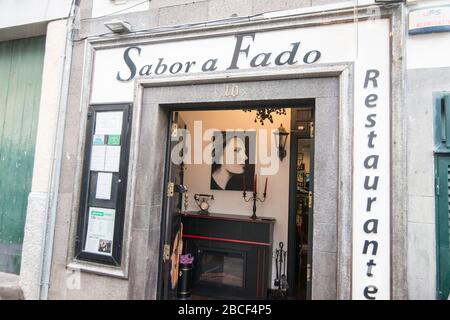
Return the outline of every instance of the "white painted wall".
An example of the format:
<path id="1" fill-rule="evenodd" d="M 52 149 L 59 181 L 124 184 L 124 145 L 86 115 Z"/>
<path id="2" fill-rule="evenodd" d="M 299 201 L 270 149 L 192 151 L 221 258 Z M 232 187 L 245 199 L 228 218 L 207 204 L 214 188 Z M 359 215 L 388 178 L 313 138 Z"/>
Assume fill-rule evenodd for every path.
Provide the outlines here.
<path id="1" fill-rule="evenodd" d="M 435 33 L 419 35 L 409 36 L 407 42 L 407 68 L 411 69 L 429 68 L 450 67 L 450 60 L 449 56 L 450 48 L 450 32 L 444 33 Z"/>
<path id="2" fill-rule="evenodd" d="M 450 67 L 450 60 L 449 56 L 450 48 L 450 32 L 442 32 L 440 33 L 436 33 L 413 35 L 408 35 L 406 43 L 406 50 L 407 68 L 411 69 L 429 68 Z M 420 8 L 438 5 L 450 5 L 450 0 L 440 0 L 438 1 L 417 1 L 417 5 L 408 7 L 409 11 Z"/>
<path id="3" fill-rule="evenodd" d="M 243 201 L 241 191 L 210 190 L 211 165 L 205 164 L 192 164 L 186 166 L 185 177 L 185 184 L 189 189 L 189 203 L 188 210 L 199 210 L 193 198 L 195 193 L 212 194 L 216 200 L 210 202 L 210 212 L 245 215 L 252 216 L 252 203 Z M 278 247 L 278 242 L 283 241 L 286 248 L 288 237 L 289 173 L 289 156 L 280 162 L 278 174 L 268 177 L 268 196 L 264 203 L 257 203 L 257 217 L 272 217 L 276 219 L 274 230 L 274 247 Z M 232 111 L 200 111 L 180 112 L 180 116 L 186 124 L 189 131 L 193 134 L 193 121 L 198 120 L 203 121 L 203 131 L 214 128 L 219 130 L 234 129 L 252 130 L 263 128 L 259 123 L 254 123 L 255 113 L 249 113 L 238 110 Z M 281 122 L 286 130 L 290 131 L 290 109 L 286 109 L 287 115 L 275 115 L 273 124 L 265 121 L 264 129 L 277 129 Z M 260 174 L 261 165 L 257 162 L 255 171 L 258 175 L 258 193 L 263 192 L 265 177 Z M 275 261 L 273 261 L 272 272 L 272 277 L 275 278 Z M 285 147 L 289 155 L 289 137 Z M 204 142 L 204 147 L 209 143 Z M 259 136 L 257 130 L 257 142 Z M 251 189 L 252 185 L 246 188 Z M 272 280 L 270 285 L 274 285 Z"/>
<path id="4" fill-rule="evenodd" d="M 407 264 L 408 298 L 412 300 L 436 300 L 436 248 L 434 159 L 433 148 L 434 144 L 433 131 L 434 102 L 433 97 L 433 92 L 441 92 L 450 90 L 449 72 L 450 62 L 450 32 L 442 32 L 407 36 L 406 45 L 407 76 L 406 81 L 406 105 L 408 109 L 408 205 L 408 253 Z M 409 6 L 408 10 L 439 5 L 450 5 L 450 0 L 430 1 L 415 1 L 415 6 Z"/>
<path id="5" fill-rule="evenodd" d="M 49 182 L 51 178 L 56 129 L 61 89 L 61 75 L 63 71 L 64 55 L 66 40 L 66 19 L 48 23 L 46 42 L 38 124 L 31 191 L 29 196 L 24 236 L 20 277 L 20 283 L 26 299 L 39 299 L 41 265 L 43 252 L 43 244 L 46 216 L 48 208 L 47 198 L 50 186 Z"/>
<path id="6" fill-rule="evenodd" d="M 70 7 L 72 0 L 19 0 L 21 1 L 13 0 L 0 0 L 0 29 L 5 28 L 53 20 L 67 17 L 69 13 Z"/>
<path id="7" fill-rule="evenodd" d="M 92 13 L 93 18 L 102 16 L 107 15 L 120 14 L 148 10 L 150 1 L 136 0 L 93 0 Z"/>

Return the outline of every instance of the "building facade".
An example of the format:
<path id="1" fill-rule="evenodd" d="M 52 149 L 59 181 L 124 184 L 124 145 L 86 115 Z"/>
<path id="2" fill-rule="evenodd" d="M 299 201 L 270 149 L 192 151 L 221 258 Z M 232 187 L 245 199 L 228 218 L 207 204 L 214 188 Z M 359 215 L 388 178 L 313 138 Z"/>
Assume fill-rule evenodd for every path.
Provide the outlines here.
<path id="1" fill-rule="evenodd" d="M 406 81 L 405 104 L 408 110 L 407 121 L 407 150 L 408 201 L 408 232 L 408 285 L 409 297 L 413 299 L 432 299 L 436 297 L 445 299 L 449 296 L 448 257 L 448 243 L 445 234 L 448 227 L 443 219 L 446 214 L 443 210 L 448 210 L 438 203 L 446 200 L 447 194 L 441 192 L 445 177 L 439 171 L 441 167 L 438 163 L 445 154 L 439 132 L 443 127 L 441 109 L 445 107 L 442 102 L 448 94 L 448 84 L 449 60 L 442 55 L 448 48 L 450 39 L 448 33 L 438 33 L 416 34 L 413 28 L 422 22 L 417 17 L 433 14 L 433 5 L 442 5 L 441 10 L 446 11 L 448 5 L 445 1 L 435 3 L 419 2 L 409 8 L 411 24 L 410 34 L 406 39 Z M 420 11 L 420 6 L 431 6 L 430 10 Z M 433 47 L 430 57 L 424 52 Z"/>
<path id="2" fill-rule="evenodd" d="M 24 251 L 20 276 L 26 299 L 174 299 L 184 291 L 178 278 L 180 254 L 194 256 L 191 291 L 198 298 L 249 298 L 266 299 L 280 293 L 299 299 L 447 299 L 450 287 L 446 114 L 450 84 L 449 69 L 449 4 L 445 1 L 268 1 L 181 0 L 165 1 L 131 1 L 87 0 L 75 3 L 70 30 L 70 64 L 62 74 L 69 74 L 66 99 L 54 128 L 55 171 L 43 185 L 51 186 L 50 191 L 30 190 L 25 234 Z M 231 151 L 241 164 L 227 164 L 227 153 L 218 151 L 220 131 L 225 151 L 233 143 Z M 35 159 L 33 184 L 40 171 Z M 221 160 L 216 163 L 209 162 L 211 155 Z M 52 194 L 47 205 L 43 194 Z M 280 134 L 281 123 L 288 135 Z"/>
<path id="3" fill-rule="evenodd" d="M 52 152 L 55 139 L 53 130 L 56 126 L 61 94 L 61 76 L 65 53 L 67 26 L 67 18 L 72 5 L 70 1 L 6 1 L 0 1 L 0 73 L 1 135 L 0 142 L 1 166 L 0 253 L 0 275 L 1 296 L 9 295 L 8 288 L 13 288 L 10 296 L 19 297 L 24 294 L 19 289 L 19 280 L 23 280 L 21 284 L 25 286 L 36 273 L 42 259 L 41 242 L 43 229 L 39 229 L 38 225 L 31 226 L 28 221 L 39 221 L 44 215 L 52 166 Z M 29 206 L 35 197 L 42 198 L 42 208 Z M 31 264 L 23 264 L 24 260 Z M 27 223 L 31 228 L 25 227 Z"/>

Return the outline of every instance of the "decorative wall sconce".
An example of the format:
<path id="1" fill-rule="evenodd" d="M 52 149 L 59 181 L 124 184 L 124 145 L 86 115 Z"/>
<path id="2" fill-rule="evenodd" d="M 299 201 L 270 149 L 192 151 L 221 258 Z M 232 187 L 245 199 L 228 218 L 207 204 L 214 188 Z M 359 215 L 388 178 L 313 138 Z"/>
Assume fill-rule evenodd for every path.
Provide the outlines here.
<path id="1" fill-rule="evenodd" d="M 274 133 L 276 146 L 278 150 L 278 155 L 281 161 L 285 158 L 287 153 L 285 149 L 287 138 L 289 134 L 281 124 L 279 128 Z"/>

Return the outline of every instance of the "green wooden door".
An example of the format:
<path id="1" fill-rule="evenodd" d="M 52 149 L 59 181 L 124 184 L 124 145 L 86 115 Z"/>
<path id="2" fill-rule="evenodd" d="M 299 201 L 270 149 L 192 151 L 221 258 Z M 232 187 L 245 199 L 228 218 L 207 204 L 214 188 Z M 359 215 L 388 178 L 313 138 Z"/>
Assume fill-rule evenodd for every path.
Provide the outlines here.
<path id="1" fill-rule="evenodd" d="M 20 269 L 21 253 L 28 197 L 31 187 L 40 96 L 45 42 L 45 37 L 36 37 L 11 41 L 0 42 L 0 272 L 19 273 Z"/>
<path id="2" fill-rule="evenodd" d="M 447 299 L 450 293 L 450 223 L 449 224 L 450 216 L 450 196 L 450 155 L 436 157 L 437 188 L 436 193 L 437 213 L 437 217 L 436 221 L 437 225 L 437 237 L 438 273 L 437 277 L 438 283 L 438 297 L 441 299 Z"/>

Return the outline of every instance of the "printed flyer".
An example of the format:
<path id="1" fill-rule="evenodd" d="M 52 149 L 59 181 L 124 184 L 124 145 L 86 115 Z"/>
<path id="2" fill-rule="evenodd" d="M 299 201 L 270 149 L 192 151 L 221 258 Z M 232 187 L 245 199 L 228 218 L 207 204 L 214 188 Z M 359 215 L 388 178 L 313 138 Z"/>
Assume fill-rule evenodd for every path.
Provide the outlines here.
<path id="1" fill-rule="evenodd" d="M 112 246 L 114 231 L 115 210 L 113 209 L 90 207 L 89 212 L 88 229 L 86 239 L 85 251 L 94 253 L 99 254 L 112 255 Z"/>

